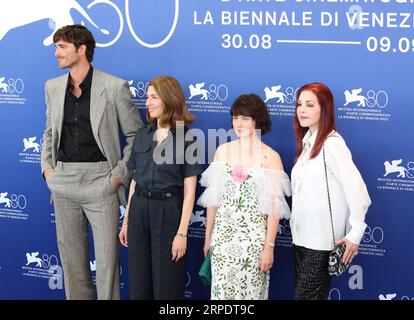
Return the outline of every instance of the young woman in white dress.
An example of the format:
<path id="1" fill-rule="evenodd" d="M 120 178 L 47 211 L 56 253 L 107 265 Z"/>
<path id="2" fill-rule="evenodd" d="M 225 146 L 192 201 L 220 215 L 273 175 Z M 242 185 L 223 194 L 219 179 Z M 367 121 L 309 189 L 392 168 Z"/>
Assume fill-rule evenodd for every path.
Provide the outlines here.
<path id="1" fill-rule="evenodd" d="M 277 152 L 261 141 L 261 135 L 271 130 L 271 122 L 266 105 L 259 96 L 252 94 L 239 96 L 234 102 L 231 109 L 232 123 L 238 139 L 219 146 L 216 152 L 214 160 L 203 174 L 200 182 L 206 189 L 197 203 L 207 208 L 207 218 L 204 249 L 204 255 L 211 251 L 212 282 L 211 289 L 211 299 L 239 300 L 250 299 L 268 299 L 269 271 L 274 263 L 274 251 L 279 219 L 289 217 L 290 211 L 284 197 L 286 195 L 290 196 L 290 181 L 283 169 L 281 158 Z"/>

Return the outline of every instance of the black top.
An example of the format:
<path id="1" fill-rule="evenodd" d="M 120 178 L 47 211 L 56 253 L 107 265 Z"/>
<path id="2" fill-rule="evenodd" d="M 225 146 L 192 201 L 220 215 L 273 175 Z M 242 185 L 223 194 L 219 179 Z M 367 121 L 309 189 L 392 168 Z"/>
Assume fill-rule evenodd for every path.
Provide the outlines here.
<path id="1" fill-rule="evenodd" d="M 202 161 L 200 160 L 201 154 L 197 153 L 197 144 L 193 136 L 186 134 L 186 139 L 192 141 L 182 141 L 183 139 L 177 139 L 177 134 L 170 131 L 167 137 L 157 146 L 157 142 L 154 134 L 156 130 L 151 127 L 143 127 L 137 130 L 128 166 L 131 170 L 135 170 L 133 178 L 136 181 L 138 189 L 145 189 L 151 191 L 159 191 L 175 187 L 183 187 L 184 183 L 184 178 L 194 176 L 200 175 L 203 171 Z M 186 153 L 190 154 L 185 157 Z"/>
<path id="2" fill-rule="evenodd" d="M 93 69 L 91 65 L 88 74 L 80 85 L 81 92 L 81 97 L 77 98 L 72 93 L 73 88 L 69 78 L 65 95 L 64 110 L 64 115 L 61 140 L 58 153 L 57 160 L 64 162 L 92 162 L 107 161 L 99 148 L 93 135 L 90 119 L 90 104 Z"/>

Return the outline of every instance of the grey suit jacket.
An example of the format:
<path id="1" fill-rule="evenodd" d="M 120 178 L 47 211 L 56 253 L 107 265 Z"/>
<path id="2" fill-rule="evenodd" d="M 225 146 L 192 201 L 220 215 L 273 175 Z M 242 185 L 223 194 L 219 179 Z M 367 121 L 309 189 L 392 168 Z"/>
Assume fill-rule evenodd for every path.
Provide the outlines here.
<path id="1" fill-rule="evenodd" d="M 125 190 L 129 185 L 132 173 L 127 167 L 127 162 L 130 156 L 134 138 L 136 132 L 143 124 L 140 116 L 132 101 L 128 83 L 124 80 L 98 70 L 94 68 L 91 88 L 90 109 L 90 117 L 93 134 L 99 148 L 110 164 L 111 174 L 123 183 L 117 192 L 121 204 L 126 204 Z M 57 157 L 61 136 L 63 123 L 65 94 L 69 75 L 67 74 L 47 81 L 45 86 L 46 118 L 46 128 L 43 135 L 41 166 L 42 173 L 49 168 L 55 168 L 57 161 Z M 121 153 L 120 129 L 126 138 L 126 145 Z"/>

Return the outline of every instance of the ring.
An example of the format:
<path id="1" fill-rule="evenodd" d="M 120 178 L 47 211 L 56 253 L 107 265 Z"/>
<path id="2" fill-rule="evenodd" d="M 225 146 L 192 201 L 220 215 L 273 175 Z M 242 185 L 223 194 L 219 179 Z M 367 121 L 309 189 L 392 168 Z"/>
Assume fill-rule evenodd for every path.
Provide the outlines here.
<path id="1" fill-rule="evenodd" d="M 358 253 L 359 252 L 354 252 L 353 256 L 354 255 L 355 257 Z"/>

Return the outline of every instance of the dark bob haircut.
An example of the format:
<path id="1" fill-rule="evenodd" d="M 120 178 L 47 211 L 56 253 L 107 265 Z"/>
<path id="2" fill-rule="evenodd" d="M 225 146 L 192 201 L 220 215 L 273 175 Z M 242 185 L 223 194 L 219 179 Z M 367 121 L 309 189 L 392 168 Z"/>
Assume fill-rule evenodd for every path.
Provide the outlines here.
<path id="1" fill-rule="evenodd" d="M 254 94 L 243 94 L 238 97 L 233 103 L 231 109 L 231 117 L 240 115 L 252 117 L 256 122 L 256 129 L 260 129 L 262 135 L 270 131 L 271 129 L 271 120 L 268 111 L 267 105 L 258 95 Z"/>

